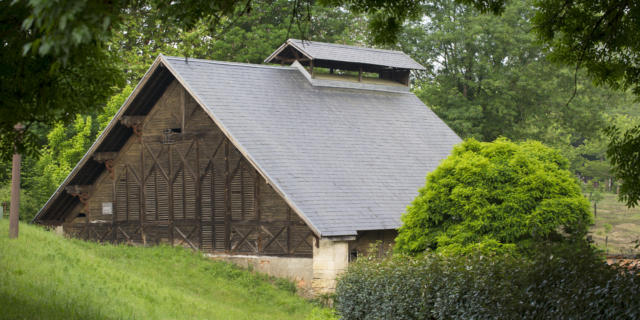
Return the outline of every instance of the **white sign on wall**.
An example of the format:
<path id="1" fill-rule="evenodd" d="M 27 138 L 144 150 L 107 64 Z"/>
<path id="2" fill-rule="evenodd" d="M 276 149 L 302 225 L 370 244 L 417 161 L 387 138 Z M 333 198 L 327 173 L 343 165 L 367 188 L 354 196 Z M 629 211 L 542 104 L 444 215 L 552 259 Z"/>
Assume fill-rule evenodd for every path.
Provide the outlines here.
<path id="1" fill-rule="evenodd" d="M 102 214 L 105 215 L 109 215 L 113 214 L 113 207 L 112 202 L 103 202 L 102 205 Z"/>

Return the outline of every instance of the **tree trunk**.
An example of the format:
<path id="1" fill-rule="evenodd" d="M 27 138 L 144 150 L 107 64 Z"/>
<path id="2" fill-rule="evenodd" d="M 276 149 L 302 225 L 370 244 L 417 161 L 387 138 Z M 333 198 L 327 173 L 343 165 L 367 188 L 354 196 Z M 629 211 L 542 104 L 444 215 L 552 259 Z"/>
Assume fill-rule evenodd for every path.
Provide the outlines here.
<path id="1" fill-rule="evenodd" d="M 9 234 L 9 238 L 17 238 L 19 229 L 19 218 L 20 196 L 20 177 L 21 155 L 17 152 L 13 154 L 12 173 L 11 195 L 10 210 L 10 219 Z"/>
<path id="2" fill-rule="evenodd" d="M 10 212 L 9 237 L 10 239 L 18 237 L 19 225 L 20 192 L 20 178 L 21 156 L 18 150 L 18 143 L 21 139 L 22 132 L 25 128 L 22 124 L 18 123 L 14 127 L 18 134 L 14 143 L 14 151 L 12 163 L 12 180 L 11 189 Z"/>

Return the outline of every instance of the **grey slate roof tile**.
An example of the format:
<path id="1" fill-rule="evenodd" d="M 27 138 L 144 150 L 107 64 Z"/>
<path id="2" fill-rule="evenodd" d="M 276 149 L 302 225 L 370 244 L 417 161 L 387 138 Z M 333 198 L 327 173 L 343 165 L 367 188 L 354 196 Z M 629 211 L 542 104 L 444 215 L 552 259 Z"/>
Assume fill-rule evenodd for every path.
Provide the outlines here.
<path id="1" fill-rule="evenodd" d="M 295 204 L 300 211 L 323 236 L 355 235 L 357 231 L 398 228 L 401 224 L 400 217 L 424 183 L 426 174 L 434 169 L 460 139 L 454 132 L 413 94 L 312 86 L 297 68 L 289 67 L 273 67 L 208 61 L 166 57 L 171 68 L 195 96 L 223 126 L 257 166 L 273 179 L 278 189 Z"/>

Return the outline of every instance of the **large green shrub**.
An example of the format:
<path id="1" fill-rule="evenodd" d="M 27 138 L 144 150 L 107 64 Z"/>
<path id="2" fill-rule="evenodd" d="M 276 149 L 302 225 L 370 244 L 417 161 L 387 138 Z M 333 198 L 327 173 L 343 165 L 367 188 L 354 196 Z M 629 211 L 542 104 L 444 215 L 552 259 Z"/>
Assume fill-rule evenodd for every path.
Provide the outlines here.
<path id="1" fill-rule="evenodd" d="M 568 170 L 568 162 L 558 152 L 535 141 L 516 143 L 502 138 L 490 143 L 467 140 L 455 147 L 451 155 L 441 163 L 439 167 L 427 176 L 426 186 L 420 189 L 419 194 L 402 218 L 403 224 L 399 231 L 396 247 L 400 252 L 415 254 L 429 249 L 444 253 L 495 252 L 522 252 L 538 241 L 562 241 L 570 239 L 583 239 L 592 220 L 588 202 L 583 196 L 575 178 Z"/>
<path id="2" fill-rule="evenodd" d="M 606 265 L 588 247 L 579 245 L 537 248 L 536 253 L 528 258 L 516 258 L 510 255 L 486 255 L 476 254 L 448 256 L 432 253 L 419 256 L 396 255 L 385 259 L 360 259 L 349 267 L 348 271 L 339 279 L 335 298 L 336 308 L 343 320 L 358 319 L 640 319 L 640 269 L 632 270 Z"/>

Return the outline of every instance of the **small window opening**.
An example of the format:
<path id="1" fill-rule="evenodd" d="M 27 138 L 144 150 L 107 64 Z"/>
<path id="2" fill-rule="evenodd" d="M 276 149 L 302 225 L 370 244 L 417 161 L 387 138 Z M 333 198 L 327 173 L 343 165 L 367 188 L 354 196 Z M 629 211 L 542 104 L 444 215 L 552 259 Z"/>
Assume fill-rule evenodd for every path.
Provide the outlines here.
<path id="1" fill-rule="evenodd" d="M 350 251 L 349 258 L 349 262 L 355 261 L 357 259 L 358 255 L 358 251 L 357 249 L 353 249 Z"/>
<path id="2" fill-rule="evenodd" d="M 175 134 L 180 134 L 181 132 L 181 128 L 168 128 L 163 130 L 163 144 L 171 144 L 175 143 L 175 139 L 174 141 L 173 136 Z"/>
<path id="3" fill-rule="evenodd" d="M 85 218 L 86 216 L 86 214 L 84 213 L 80 213 L 75 217 L 80 218 Z"/>

